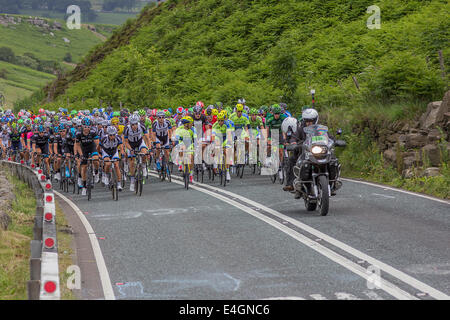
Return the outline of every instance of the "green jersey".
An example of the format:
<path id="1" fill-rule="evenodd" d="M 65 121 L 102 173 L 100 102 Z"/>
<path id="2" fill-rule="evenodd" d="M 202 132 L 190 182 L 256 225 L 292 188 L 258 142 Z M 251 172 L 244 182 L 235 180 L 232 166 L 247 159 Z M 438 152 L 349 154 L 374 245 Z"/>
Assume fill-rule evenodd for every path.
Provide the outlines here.
<path id="1" fill-rule="evenodd" d="M 242 114 L 239 118 L 238 115 L 235 113 L 233 113 L 229 118 L 234 124 L 236 130 L 241 129 L 247 128 L 251 127 L 248 125 L 250 124 L 249 120 L 246 115 Z"/>

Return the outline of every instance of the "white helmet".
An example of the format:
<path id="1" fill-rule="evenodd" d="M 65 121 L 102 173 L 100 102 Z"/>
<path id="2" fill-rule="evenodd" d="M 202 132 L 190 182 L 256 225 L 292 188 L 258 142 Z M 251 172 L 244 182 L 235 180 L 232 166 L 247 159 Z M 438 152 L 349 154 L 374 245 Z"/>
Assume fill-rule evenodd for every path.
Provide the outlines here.
<path id="1" fill-rule="evenodd" d="M 292 117 L 289 117 L 284 120 L 283 120 L 281 128 L 284 133 L 288 133 L 290 129 L 294 134 L 297 132 L 297 128 L 298 122 L 296 118 Z"/>
<path id="2" fill-rule="evenodd" d="M 140 122 L 140 117 L 138 116 L 140 115 L 134 114 L 130 117 L 129 121 L 131 125 L 136 124 Z"/>
<path id="3" fill-rule="evenodd" d="M 311 120 L 312 120 L 314 124 L 316 124 L 318 123 L 319 115 L 317 111 L 314 109 L 310 108 L 305 110 L 302 112 L 302 121 Z"/>

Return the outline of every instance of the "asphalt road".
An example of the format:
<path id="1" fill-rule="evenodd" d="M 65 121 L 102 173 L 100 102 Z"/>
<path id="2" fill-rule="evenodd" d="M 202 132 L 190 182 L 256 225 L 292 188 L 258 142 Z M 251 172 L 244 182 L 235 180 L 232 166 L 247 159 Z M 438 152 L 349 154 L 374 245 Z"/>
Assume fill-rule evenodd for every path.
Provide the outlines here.
<path id="1" fill-rule="evenodd" d="M 450 294 L 450 204 L 435 201 L 400 192 L 348 181 L 330 201 L 330 213 L 323 218 L 318 212 L 307 212 L 302 200 L 295 200 L 292 194 L 283 192 L 279 183 L 272 184 L 268 176 L 253 176 L 247 171 L 242 180 L 233 176 L 231 183 L 224 188 L 215 183 L 207 183 L 185 190 L 182 184 L 163 182 L 152 176 L 148 180 L 141 198 L 128 190 L 119 193 L 119 202 L 112 201 L 110 192 L 99 185 L 94 189 L 91 201 L 80 195 L 67 194 L 85 215 L 98 238 L 116 299 L 344 299 L 448 299 Z"/>

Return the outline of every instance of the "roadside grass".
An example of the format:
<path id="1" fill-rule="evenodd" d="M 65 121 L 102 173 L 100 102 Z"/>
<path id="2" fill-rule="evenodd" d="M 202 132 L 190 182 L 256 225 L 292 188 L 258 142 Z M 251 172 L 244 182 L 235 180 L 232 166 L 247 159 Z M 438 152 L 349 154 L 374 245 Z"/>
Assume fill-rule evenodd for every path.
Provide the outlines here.
<path id="1" fill-rule="evenodd" d="M 0 300 L 27 300 L 27 291 L 26 284 L 30 277 L 29 270 L 30 248 L 30 242 L 33 238 L 34 217 L 36 212 L 36 202 L 34 192 L 29 188 L 27 184 L 21 181 L 16 177 L 8 173 L 7 178 L 14 187 L 14 192 L 16 199 L 12 202 L 9 214 L 12 220 L 7 231 L 0 230 Z M 73 260 L 74 250 L 72 244 L 73 237 L 64 214 L 57 202 L 56 204 L 56 220 L 58 251 L 60 279 L 61 300 L 74 300 L 76 297 L 71 290 L 67 288 L 66 282 L 70 275 L 66 273 L 67 267 L 73 264 Z"/>
<path id="2" fill-rule="evenodd" d="M 14 193 L 16 198 L 12 203 L 12 208 L 8 213 L 12 219 L 7 231 L 0 231 L 0 300 L 27 300 L 27 291 L 26 284 L 30 277 L 29 271 L 30 243 L 33 237 L 33 229 L 36 204 L 34 193 L 25 183 L 20 181 L 17 177 L 7 174 L 7 178 L 14 187 Z"/>

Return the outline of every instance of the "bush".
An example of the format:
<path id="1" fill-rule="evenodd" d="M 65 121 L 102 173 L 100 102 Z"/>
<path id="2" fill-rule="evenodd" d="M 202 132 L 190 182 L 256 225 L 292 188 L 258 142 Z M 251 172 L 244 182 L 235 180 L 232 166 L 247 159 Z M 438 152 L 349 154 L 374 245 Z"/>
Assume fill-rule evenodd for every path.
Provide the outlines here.
<path id="1" fill-rule="evenodd" d="M 12 49 L 8 47 L 0 47 L 0 60 L 11 63 L 13 63 L 17 60 L 16 59 L 15 55 Z"/>
<path id="2" fill-rule="evenodd" d="M 69 52 L 67 53 L 66 54 L 63 59 L 65 62 L 71 63 L 72 61 L 72 57 L 70 53 Z"/>

